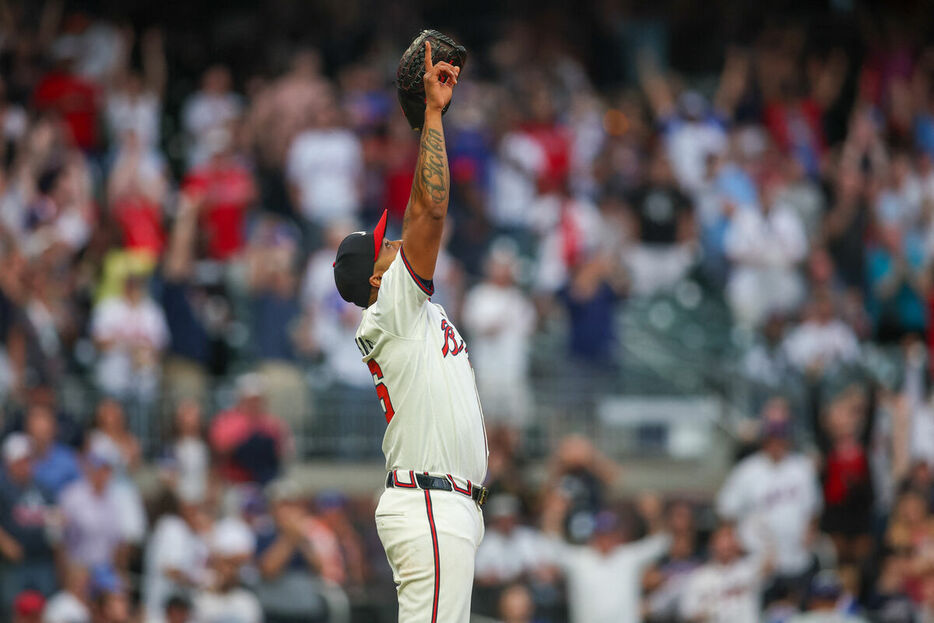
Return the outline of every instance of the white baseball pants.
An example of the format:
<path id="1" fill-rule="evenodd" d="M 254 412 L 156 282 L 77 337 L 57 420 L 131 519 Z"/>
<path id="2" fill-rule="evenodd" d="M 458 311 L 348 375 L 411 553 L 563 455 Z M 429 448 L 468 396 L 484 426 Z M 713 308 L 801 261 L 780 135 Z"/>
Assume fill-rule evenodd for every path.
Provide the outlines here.
<path id="1" fill-rule="evenodd" d="M 475 555 L 484 533 L 482 512 L 474 500 L 458 493 L 435 490 L 430 491 L 414 488 L 387 488 L 381 496 L 375 514 L 378 533 L 393 572 L 399 603 L 398 623 L 469 623 Z"/>

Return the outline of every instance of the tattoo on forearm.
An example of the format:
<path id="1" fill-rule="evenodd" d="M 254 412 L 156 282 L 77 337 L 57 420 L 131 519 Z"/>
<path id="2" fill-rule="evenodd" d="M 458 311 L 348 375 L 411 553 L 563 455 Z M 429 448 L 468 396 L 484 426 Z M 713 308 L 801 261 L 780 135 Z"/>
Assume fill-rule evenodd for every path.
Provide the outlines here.
<path id="1" fill-rule="evenodd" d="M 448 194 L 448 168 L 443 134 L 435 128 L 426 128 L 422 135 L 417 174 L 417 180 L 424 197 L 437 204 L 446 201 Z"/>

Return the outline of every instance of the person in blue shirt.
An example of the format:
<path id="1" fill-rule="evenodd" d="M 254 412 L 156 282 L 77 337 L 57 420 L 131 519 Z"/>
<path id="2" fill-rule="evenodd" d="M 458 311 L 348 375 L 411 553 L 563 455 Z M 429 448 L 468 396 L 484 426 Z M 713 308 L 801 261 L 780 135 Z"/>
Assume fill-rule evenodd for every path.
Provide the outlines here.
<path id="1" fill-rule="evenodd" d="M 5 438 L 2 447 L 2 468 L 0 472 L 0 620 L 9 620 L 10 608 L 16 596 L 24 590 L 36 590 L 47 597 L 56 589 L 54 554 L 48 528 L 53 504 L 51 495 L 36 482 L 32 473 L 32 445 L 28 437 L 21 433 L 12 433 Z"/>
<path id="2" fill-rule="evenodd" d="M 25 431 L 33 445 L 33 474 L 36 481 L 57 499 L 64 487 L 80 477 L 81 472 L 75 451 L 56 439 L 57 422 L 54 412 L 46 405 L 34 404 L 27 411 L 25 421 Z"/>
<path id="3" fill-rule="evenodd" d="M 904 235 L 896 225 L 880 225 L 877 239 L 870 246 L 866 257 L 868 285 L 867 307 L 874 324 L 877 339 L 886 341 L 897 340 L 909 333 L 924 333 L 927 323 L 927 311 L 923 296 L 924 254 L 920 240 L 911 235 Z"/>

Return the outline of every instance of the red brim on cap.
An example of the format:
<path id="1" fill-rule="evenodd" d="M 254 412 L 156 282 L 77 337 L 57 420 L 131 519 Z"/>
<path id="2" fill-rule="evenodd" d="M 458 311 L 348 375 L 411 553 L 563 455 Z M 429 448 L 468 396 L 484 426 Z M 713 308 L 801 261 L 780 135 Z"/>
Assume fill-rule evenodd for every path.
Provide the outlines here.
<path id="1" fill-rule="evenodd" d="M 385 234 L 388 210 L 384 210 L 380 219 L 373 231 L 374 241 L 374 263 L 378 258 Z"/>

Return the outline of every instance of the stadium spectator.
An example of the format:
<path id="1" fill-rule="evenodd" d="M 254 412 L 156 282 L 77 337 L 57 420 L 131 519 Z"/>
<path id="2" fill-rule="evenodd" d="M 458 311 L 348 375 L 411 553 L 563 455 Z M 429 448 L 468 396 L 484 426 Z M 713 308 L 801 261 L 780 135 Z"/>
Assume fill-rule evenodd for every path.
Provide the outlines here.
<path id="1" fill-rule="evenodd" d="M 98 117 L 101 105 L 101 96 L 98 87 L 74 73 L 74 63 L 78 55 L 78 41 L 63 38 L 57 41 L 52 51 L 56 63 L 36 86 L 32 101 L 37 110 L 46 111 L 60 115 L 67 128 L 69 142 L 85 151 L 92 151 L 98 147 Z"/>
<path id="2" fill-rule="evenodd" d="M 866 256 L 865 243 L 872 216 L 869 204 L 867 182 L 857 163 L 851 160 L 841 159 L 831 180 L 832 188 L 830 208 L 825 217 L 822 229 L 827 248 L 842 283 L 848 288 L 862 290 L 865 285 Z"/>
<path id="3" fill-rule="evenodd" d="M 618 303 L 626 288 L 625 278 L 620 269 L 607 260 L 605 256 L 600 255 L 586 260 L 575 266 L 567 284 L 559 293 L 567 309 L 570 323 L 569 350 L 571 358 L 600 380 L 605 380 L 607 371 L 612 371 L 616 364 L 617 332 L 613 320 Z"/>
<path id="4" fill-rule="evenodd" d="M 646 182 L 632 192 L 628 200 L 632 235 L 636 243 L 629 251 L 624 260 L 630 276 L 632 293 L 642 296 L 648 296 L 671 287 L 686 275 L 693 262 L 693 209 L 690 201 L 676 183 L 668 157 L 663 148 L 657 148 L 651 157 Z"/>
<path id="5" fill-rule="evenodd" d="M 129 275 L 125 281 L 122 295 L 104 300 L 95 307 L 91 323 L 93 336 L 98 348 L 101 352 L 97 367 L 97 383 L 103 391 L 119 399 L 140 401 L 143 405 L 155 400 L 160 376 L 160 364 L 159 357 L 168 340 L 168 332 L 163 311 L 146 295 L 144 278 L 140 275 Z"/>
<path id="6" fill-rule="evenodd" d="M 513 247 L 505 243 L 492 248 L 486 262 L 486 279 L 468 292 L 464 302 L 465 327 L 471 334 L 471 354 L 486 421 L 492 425 L 501 423 L 510 427 L 523 428 L 528 425 L 531 414 L 532 402 L 529 374 L 530 339 L 535 329 L 536 313 L 533 305 L 517 286 L 518 257 Z"/>
<path id="7" fill-rule="evenodd" d="M 736 623 L 760 620 L 760 597 L 765 579 L 770 569 L 773 553 L 769 551 L 744 557 L 732 524 L 726 523 L 719 525 L 710 538 L 711 562 L 692 572 L 685 585 L 680 605 L 681 614 L 685 621 L 711 623 Z"/>
<path id="8" fill-rule="evenodd" d="M 328 93 L 312 114 L 309 127 L 296 136 L 290 147 L 286 163 L 286 176 L 293 188 L 293 203 L 307 221 L 320 229 L 337 220 L 346 220 L 357 216 L 361 202 L 360 183 L 363 163 L 359 140 L 353 132 L 343 126 L 338 107 L 333 95 Z"/>
<path id="9" fill-rule="evenodd" d="M 230 70 L 225 65 L 217 64 L 207 68 L 202 75 L 200 89 L 189 96 L 184 104 L 182 112 L 182 122 L 188 139 L 187 152 L 187 162 L 189 169 L 194 169 L 210 159 L 216 148 L 216 143 L 212 143 L 212 137 L 218 129 L 228 129 L 230 123 L 241 116 L 243 107 L 242 98 L 232 90 Z"/>
<path id="10" fill-rule="evenodd" d="M 334 375 L 334 381 L 341 393 L 349 398 L 358 398 L 364 391 L 367 399 L 372 395 L 372 376 L 366 368 L 360 365 L 360 353 L 353 339 L 362 314 L 358 307 L 341 299 L 333 285 L 333 264 L 338 246 L 345 236 L 353 230 L 352 222 L 334 222 L 325 231 L 325 246 L 308 258 L 301 290 L 303 313 L 301 333 L 301 347 L 307 356 L 322 355 L 326 358 L 328 370 Z M 342 411 L 342 420 L 354 420 L 353 414 Z M 348 422 L 347 430 L 359 423 Z"/>
<path id="11" fill-rule="evenodd" d="M 50 595 L 56 588 L 54 545 L 49 536 L 53 521 L 54 506 L 51 495 L 37 483 L 32 474 L 33 447 L 28 437 L 20 433 L 13 433 L 4 440 L 1 448 L 3 470 L 0 474 L 0 614 L 9 613 L 19 595 L 26 590 L 38 591 L 40 595 Z"/>
<path id="12" fill-rule="evenodd" d="M 90 598 L 90 575 L 87 569 L 77 564 L 69 563 L 64 572 L 61 590 L 50 597 L 43 611 L 42 623 L 91 623 Z"/>
<path id="13" fill-rule="evenodd" d="M 123 409 L 119 402 L 111 398 L 105 398 L 97 404 L 95 416 L 95 426 L 89 434 L 88 442 L 92 447 L 96 443 L 110 443 L 115 447 L 120 457 L 120 469 L 131 472 L 139 467 L 142 457 L 142 451 L 139 441 L 133 433 L 128 430 Z"/>
<path id="14" fill-rule="evenodd" d="M 191 503 L 203 502 L 208 495 L 211 464 L 209 447 L 206 440 L 200 405 L 193 400 L 184 400 L 177 405 L 173 421 L 173 436 L 168 447 L 166 460 L 168 471 L 169 486 L 182 502 Z"/>
<path id="15" fill-rule="evenodd" d="M 669 155 L 674 173 L 681 187 L 689 192 L 698 189 L 703 181 L 708 156 L 720 154 L 727 148 L 727 139 L 722 114 L 731 112 L 727 110 L 710 110 L 708 102 L 699 92 L 688 90 L 682 93 L 676 101 L 669 83 L 659 72 L 656 61 L 647 50 L 642 52 L 639 61 L 639 77 L 642 88 L 650 105 L 655 121 L 661 128 L 665 148 Z M 737 70 L 731 64 L 727 63 L 724 72 Z M 733 86 L 727 79 L 721 79 L 721 86 Z"/>
<path id="16" fill-rule="evenodd" d="M 349 500 L 338 491 L 326 491 L 315 497 L 314 504 L 315 514 L 310 525 L 310 536 L 312 544 L 317 550 L 324 561 L 323 577 L 339 586 L 357 588 L 362 587 L 365 577 L 363 544 L 351 520 L 349 513 Z"/>
<path id="17" fill-rule="evenodd" d="M 133 614 L 133 608 L 126 584 L 110 565 L 97 565 L 92 569 L 91 578 L 91 589 L 93 605 L 92 612 L 92 619 L 94 623 L 132 623 Z"/>
<path id="18" fill-rule="evenodd" d="M 519 524 L 520 502 L 512 495 L 501 493 L 491 498 L 485 512 L 488 524 L 484 538 L 478 550 L 475 566 L 475 581 L 481 585 L 506 586 L 519 581 L 552 580 L 552 568 L 556 563 L 548 556 L 548 545 L 543 534 L 534 528 Z"/>
<path id="19" fill-rule="evenodd" d="M 142 583 L 146 623 L 170 622 L 163 616 L 166 603 L 173 595 L 201 587 L 208 579 L 208 547 L 207 540 L 211 526 L 211 520 L 204 507 L 189 501 L 179 501 L 171 494 L 166 494 L 162 499 L 161 515 L 155 523 L 145 551 Z"/>
<path id="20" fill-rule="evenodd" d="M 878 239 L 867 248 L 867 275 L 869 282 L 867 305 L 873 324 L 876 339 L 883 342 L 899 340 L 907 334 L 922 334 L 927 326 L 927 313 L 925 297 L 928 287 L 921 240 L 911 234 L 916 225 L 910 222 L 904 230 L 893 224 L 883 224 L 878 226 Z"/>
<path id="21" fill-rule="evenodd" d="M 166 601 L 164 612 L 164 616 L 166 623 L 190 623 L 193 611 L 193 607 L 191 602 L 188 598 L 181 595 L 174 595 Z"/>
<path id="22" fill-rule="evenodd" d="M 174 400 L 190 399 L 204 401 L 208 390 L 208 369 L 216 365 L 214 333 L 223 331 L 229 319 L 223 296 L 211 297 L 212 290 L 197 278 L 196 247 L 200 204 L 186 193 L 181 193 L 163 264 L 160 303 L 164 313 L 170 337 L 167 356 L 164 367 L 167 396 Z M 218 314 L 206 315 L 204 305 L 207 300 L 216 301 Z"/>
<path id="23" fill-rule="evenodd" d="M 670 623 L 679 619 L 679 607 L 686 585 L 693 573 L 703 562 L 699 554 L 699 538 L 692 505 L 684 501 L 676 501 L 667 509 L 667 526 L 672 538 L 670 547 L 667 553 L 654 568 L 647 572 L 644 581 L 646 596 L 645 603 L 647 620 L 653 623 Z"/>
<path id="24" fill-rule="evenodd" d="M 823 486 L 824 510 L 820 527 L 834 540 L 836 552 L 841 566 L 855 564 L 869 556 L 871 551 L 871 522 L 874 504 L 868 457 L 863 445 L 865 424 L 866 398 L 859 387 L 850 387 L 830 402 L 822 419 L 828 447 L 825 453 L 822 478 Z"/>
<path id="25" fill-rule="evenodd" d="M 638 541 L 626 535 L 615 512 L 604 510 L 594 516 L 592 533 L 587 546 L 571 546 L 561 539 L 561 526 L 568 509 L 568 500 L 561 493 L 552 493 L 547 501 L 542 520 L 545 533 L 552 537 L 555 559 L 566 576 L 570 619 L 574 623 L 606 623 L 620 619 L 638 622 L 642 620 L 641 588 L 643 572 L 666 553 L 670 544 L 670 536 L 663 531 L 661 515 L 643 517 L 649 534 Z M 615 591 L 602 590 L 601 579 L 614 577 Z"/>
<path id="26" fill-rule="evenodd" d="M 565 519 L 564 530 L 571 542 L 586 542 L 589 537 L 586 528 L 595 514 L 606 507 L 608 494 L 607 489 L 615 482 L 619 475 L 619 466 L 599 451 L 589 439 L 579 435 L 572 435 L 563 439 L 553 456 L 549 465 L 548 480 L 557 484 L 559 490 L 567 499 L 569 507 Z"/>
<path id="27" fill-rule="evenodd" d="M 289 71 L 255 94 L 247 117 L 247 134 L 255 148 L 261 203 L 264 209 L 280 215 L 290 215 L 299 208 L 292 203 L 285 176 L 287 159 L 295 137 L 308 126 L 310 118 L 326 99 L 330 87 L 321 74 L 321 57 L 315 50 L 303 49 L 295 53 L 291 60 Z"/>
<path id="28" fill-rule="evenodd" d="M 163 207 L 168 190 L 168 183 L 161 154 L 152 147 L 147 147 L 134 129 L 126 129 L 121 136 L 108 180 L 107 198 L 111 213 L 120 230 L 124 249 L 144 254 L 151 262 L 162 253 L 165 243 L 165 233 L 162 226 Z"/>
<path id="29" fill-rule="evenodd" d="M 789 331 L 785 339 L 785 347 L 789 359 L 799 372 L 813 378 L 818 379 L 842 366 L 853 363 L 859 355 L 859 344 L 853 330 L 835 315 L 833 296 L 825 290 L 813 293 L 807 314 L 803 322 Z"/>
<path id="30" fill-rule="evenodd" d="M 100 565 L 105 566 L 116 564 L 122 568 L 126 561 L 125 557 L 121 502 L 112 486 L 113 473 L 120 460 L 118 453 L 111 447 L 99 444 L 84 456 L 84 476 L 62 490 L 59 503 L 64 519 L 63 546 L 69 559 L 90 569 Z"/>
<path id="31" fill-rule="evenodd" d="M 147 520 L 144 505 L 137 486 L 132 477 L 132 458 L 128 453 L 132 452 L 132 443 L 125 438 L 128 433 L 120 434 L 121 425 L 110 429 L 114 436 L 102 433 L 100 429 L 91 432 L 87 445 L 89 453 L 113 457 L 113 475 L 108 486 L 119 511 L 118 517 L 121 537 L 126 545 L 133 548 L 141 547 L 146 536 Z M 122 411 L 117 410 L 117 403 L 108 404 L 105 400 L 104 405 L 104 421 L 108 418 L 119 418 L 118 413 L 122 415 Z"/>
<path id="32" fill-rule="evenodd" d="M 129 59 L 134 41 L 134 33 L 128 29 L 123 31 L 124 36 L 114 71 L 109 75 L 110 91 L 106 97 L 105 114 L 109 132 L 114 142 L 131 131 L 137 138 L 144 152 L 157 146 L 161 139 L 160 130 L 162 107 L 162 98 L 167 79 L 167 68 L 162 33 L 156 29 L 147 30 L 139 41 L 142 60 L 142 74 L 129 68 Z"/>
<path id="33" fill-rule="evenodd" d="M 298 348 L 300 336 L 301 308 L 298 290 L 299 279 L 297 274 L 299 242 L 298 232 L 288 222 L 275 218 L 266 218 L 259 221 L 254 228 L 246 254 L 248 302 L 252 323 L 250 329 L 252 353 L 259 366 L 257 370 L 266 386 L 266 398 L 272 411 L 298 430 L 310 409 L 307 384 L 298 365 Z"/>
<path id="34" fill-rule="evenodd" d="M 810 584 L 805 612 L 790 619 L 790 623 L 865 623 L 865 619 L 849 612 L 841 611 L 839 603 L 845 591 L 840 579 L 833 571 L 822 571 L 816 575 Z"/>
<path id="35" fill-rule="evenodd" d="M 224 126 L 214 127 L 201 138 L 204 157 L 200 164 L 191 168 L 182 182 L 182 190 L 199 208 L 200 235 L 206 247 L 206 257 L 220 261 L 229 261 L 236 258 L 244 246 L 246 225 L 248 213 L 256 197 L 256 189 L 252 174 L 236 152 L 236 132 L 238 127 L 232 122 Z"/>
<path id="36" fill-rule="evenodd" d="M 216 523 L 209 537 L 209 565 L 213 575 L 206 588 L 198 592 L 194 599 L 195 619 L 209 623 L 263 623 L 264 619 L 261 606 L 255 595 L 241 586 L 240 576 L 242 568 L 254 553 L 255 539 L 247 526 L 237 519 L 226 518 Z"/>
<path id="37" fill-rule="evenodd" d="M 28 408 L 25 419 L 24 428 L 32 446 L 33 458 L 33 473 L 36 481 L 57 499 L 65 487 L 80 477 L 80 468 L 75 451 L 56 438 L 57 426 L 56 416 L 46 404 L 34 404 Z"/>
<path id="38" fill-rule="evenodd" d="M 309 533 L 309 515 L 303 495 L 294 482 L 280 479 L 267 486 L 267 497 L 271 505 L 272 524 L 264 525 L 257 535 L 257 564 L 262 580 L 258 588 L 259 596 L 265 612 L 272 618 L 302 617 L 313 620 L 327 612 L 327 603 L 321 593 L 321 585 L 315 581 L 321 577 L 324 567 L 324 552 L 316 551 Z"/>
<path id="39" fill-rule="evenodd" d="M 765 180 L 758 205 L 742 206 L 735 209 L 725 234 L 725 250 L 733 265 L 727 288 L 727 296 L 733 311 L 739 321 L 751 326 L 759 326 L 771 313 L 787 313 L 795 310 L 804 297 L 804 286 L 797 269 L 806 256 L 807 242 L 804 229 L 798 215 L 789 207 L 778 200 L 778 194 L 783 187 L 783 180 L 776 178 Z"/>
<path id="40" fill-rule="evenodd" d="M 737 534 L 744 549 L 752 555 L 767 556 L 770 550 L 774 552 L 774 574 L 794 589 L 804 589 L 813 563 L 810 545 L 817 517 L 821 509 L 821 499 L 814 467 L 810 459 L 793 451 L 791 438 L 792 428 L 786 412 L 770 411 L 762 424 L 762 444 L 760 450 L 744 459 L 732 469 L 717 496 L 716 504 L 717 512 L 723 519 L 737 521 Z"/>
<path id="41" fill-rule="evenodd" d="M 500 598 L 499 607 L 499 618 L 502 623 L 534 623 L 535 608 L 530 591 L 524 586 L 520 584 L 515 584 L 504 590 Z"/>
<path id="42" fill-rule="evenodd" d="M 238 402 L 234 407 L 217 415 L 211 423 L 209 438 L 211 447 L 219 461 L 219 469 L 221 476 L 231 483 L 268 483 L 279 474 L 290 443 L 288 430 L 280 419 L 265 410 L 264 397 L 265 391 L 262 379 L 253 373 L 239 377 L 237 384 Z"/>

